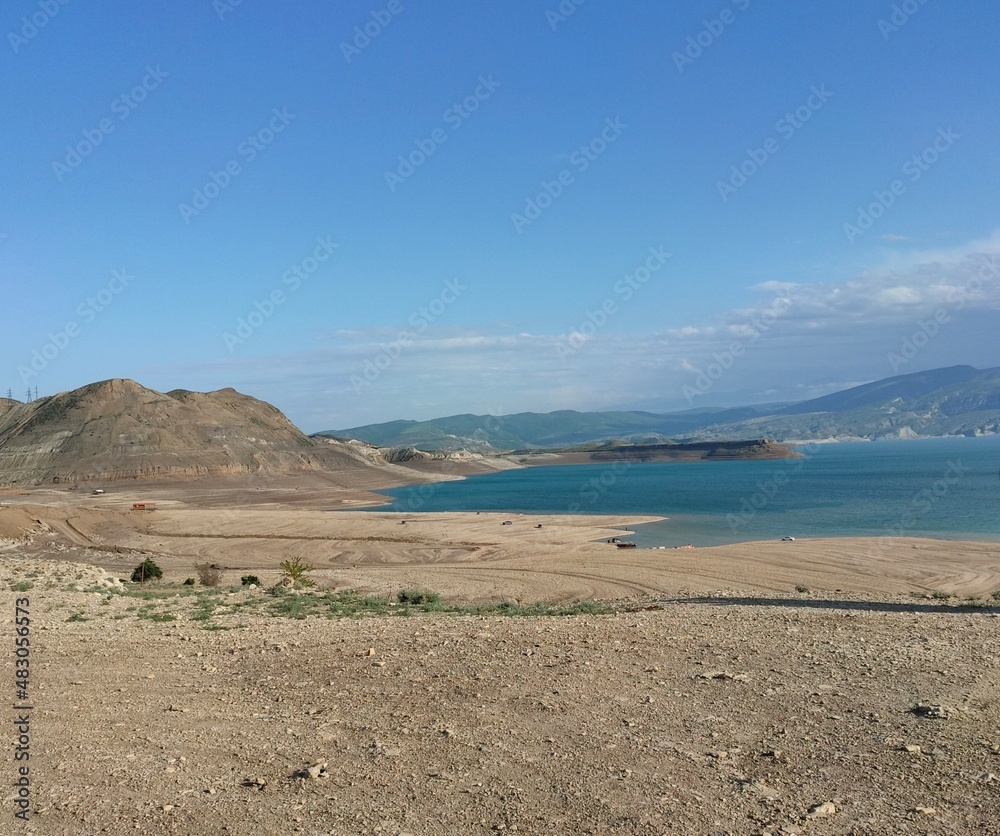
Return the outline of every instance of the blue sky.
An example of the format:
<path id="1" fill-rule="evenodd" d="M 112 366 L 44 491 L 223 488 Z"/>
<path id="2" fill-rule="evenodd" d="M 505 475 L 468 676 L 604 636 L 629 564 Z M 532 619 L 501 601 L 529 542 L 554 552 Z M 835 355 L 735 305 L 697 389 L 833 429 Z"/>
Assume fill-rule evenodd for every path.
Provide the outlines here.
<path id="1" fill-rule="evenodd" d="M 1000 147 L 999 20 L 987 0 L 811 3 L 523 0 L 505 3 L 378 1 L 276 5 L 261 0 L 146 3 L 18 0 L 3 8 L 0 257 L 3 294 L 0 389 L 48 394 L 110 377 L 130 377 L 156 390 L 236 388 L 275 404 L 307 431 L 444 414 L 622 408 L 666 409 L 799 399 L 890 375 L 950 364 L 1000 365 Z"/>

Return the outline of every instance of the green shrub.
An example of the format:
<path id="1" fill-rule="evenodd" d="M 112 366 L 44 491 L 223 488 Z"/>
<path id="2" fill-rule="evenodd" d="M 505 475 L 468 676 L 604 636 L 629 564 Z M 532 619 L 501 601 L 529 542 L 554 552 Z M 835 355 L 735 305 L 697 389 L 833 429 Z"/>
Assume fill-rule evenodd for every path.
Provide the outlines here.
<path id="1" fill-rule="evenodd" d="M 397 599 L 399 603 L 421 605 L 440 603 L 441 597 L 439 593 L 433 591 L 416 589 L 406 589 L 400 591 L 397 595 Z"/>
<path id="2" fill-rule="evenodd" d="M 190 578 L 190 577 L 184 580 L 183 585 L 185 586 L 193 586 L 197 583 L 196 582 L 195 578 Z"/>
<path id="3" fill-rule="evenodd" d="M 282 577 L 288 578 L 295 584 L 305 587 L 312 587 L 316 584 L 307 574 L 316 568 L 303 563 L 299 557 L 293 558 L 295 559 L 282 561 L 279 566 L 282 571 Z"/>
<path id="4" fill-rule="evenodd" d="M 262 584 L 258 576 L 254 575 L 245 575 L 241 577 L 241 585 L 245 586 L 255 585 L 261 588 Z"/>
<path id="5" fill-rule="evenodd" d="M 143 563 L 138 565 L 133 571 L 131 577 L 131 581 L 142 583 L 146 581 L 158 579 L 162 578 L 163 573 L 159 566 L 151 559 L 146 559 Z"/>

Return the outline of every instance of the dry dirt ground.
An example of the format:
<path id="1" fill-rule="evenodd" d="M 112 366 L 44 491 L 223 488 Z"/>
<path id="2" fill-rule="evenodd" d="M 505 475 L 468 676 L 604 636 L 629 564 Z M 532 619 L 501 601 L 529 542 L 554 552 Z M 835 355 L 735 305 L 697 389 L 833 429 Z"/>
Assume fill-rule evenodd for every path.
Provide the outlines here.
<path id="1" fill-rule="evenodd" d="M 7 637 L 0 670 L 7 732 L 0 832 L 200 834 L 779 834 L 1000 834 L 1000 612 L 991 594 L 1000 588 L 1000 544 L 919 540 L 824 540 L 687 550 L 619 550 L 603 541 L 641 520 L 330 511 L 354 500 L 293 485 L 232 493 L 169 486 L 95 497 L 52 491 L 0 495 L 0 597 Z M 30 823 L 15 820 L 15 604 L 27 597 L 30 609 Z M 277 596 L 265 591 L 278 578 L 278 562 L 296 555 L 314 566 L 318 589 Z M 410 586 L 436 590 L 455 612 L 423 612 L 383 600 Z M 572 615 L 518 615 L 518 603 L 546 600 L 558 608 L 582 599 L 597 599 L 601 606 Z M 164 568 L 164 581 L 142 589 L 117 582 L 146 556 Z M 182 586 L 197 562 L 223 567 L 220 587 Z M 123 512 L 135 499 L 154 497 L 160 511 Z M 264 588 L 241 588 L 243 574 L 258 574 Z"/>

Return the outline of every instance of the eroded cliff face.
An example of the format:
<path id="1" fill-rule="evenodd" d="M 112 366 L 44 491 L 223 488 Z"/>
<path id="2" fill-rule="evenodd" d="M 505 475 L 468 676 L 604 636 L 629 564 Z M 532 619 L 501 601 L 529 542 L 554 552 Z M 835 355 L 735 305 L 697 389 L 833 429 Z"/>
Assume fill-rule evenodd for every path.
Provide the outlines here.
<path id="1" fill-rule="evenodd" d="M 0 414 L 0 485 L 50 484 L 175 476 L 179 477 L 289 471 L 360 469 L 384 466 L 377 456 L 341 442 L 317 443 L 304 434 L 274 406 L 229 389 L 204 394 L 179 390 L 159 394 L 130 380 L 113 379 L 23 404 L 16 402 Z"/>

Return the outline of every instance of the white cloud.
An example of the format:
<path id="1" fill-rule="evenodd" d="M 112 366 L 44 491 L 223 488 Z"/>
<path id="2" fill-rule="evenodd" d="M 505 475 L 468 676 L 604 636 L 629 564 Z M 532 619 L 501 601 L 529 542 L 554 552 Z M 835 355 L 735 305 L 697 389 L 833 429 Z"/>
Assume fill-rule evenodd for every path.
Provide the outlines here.
<path id="1" fill-rule="evenodd" d="M 1000 306 L 1000 234 L 949 250 L 892 252 L 880 266 L 842 281 L 822 283 L 763 282 L 752 288 L 760 297 L 756 304 L 717 312 L 716 316 L 662 332 L 641 334 L 600 327 L 569 356 L 559 356 L 573 334 L 542 334 L 505 328 L 479 328 L 433 325 L 398 351 L 369 385 L 358 388 L 351 381 L 382 356 L 406 326 L 343 330 L 324 335 L 315 350 L 283 356 L 230 358 L 181 370 L 188 389 L 199 378 L 210 381 L 205 388 L 231 384 L 278 404 L 309 430 L 338 428 L 402 417 L 426 418 L 461 412 L 615 408 L 643 403 L 647 408 L 687 408 L 681 392 L 738 342 L 742 351 L 696 405 L 743 401 L 755 392 L 768 400 L 795 400 L 893 374 L 961 362 L 995 366 Z M 885 359 L 920 323 L 942 310 L 948 320 L 913 365 L 893 372 Z"/>
<path id="2" fill-rule="evenodd" d="M 879 291 L 877 298 L 880 304 L 888 306 L 899 305 L 913 305 L 921 303 L 921 297 L 920 293 L 911 287 L 897 286 Z"/>

